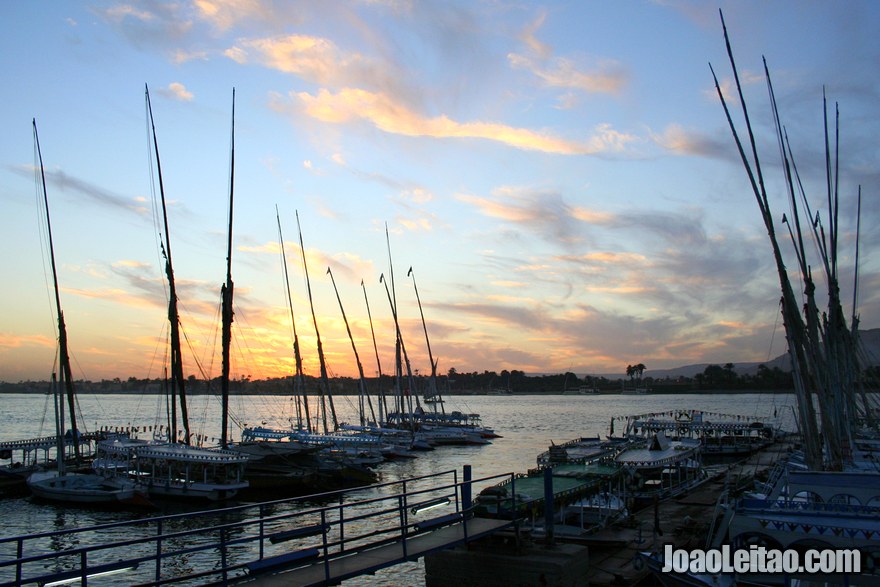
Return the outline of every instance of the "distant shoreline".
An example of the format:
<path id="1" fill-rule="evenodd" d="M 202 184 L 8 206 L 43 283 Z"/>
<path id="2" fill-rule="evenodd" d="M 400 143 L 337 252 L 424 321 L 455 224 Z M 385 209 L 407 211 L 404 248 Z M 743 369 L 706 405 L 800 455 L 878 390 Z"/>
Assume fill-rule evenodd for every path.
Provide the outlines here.
<path id="1" fill-rule="evenodd" d="M 794 393 L 793 389 L 760 390 L 756 389 L 679 389 L 650 391 L 643 394 L 623 393 L 618 390 L 611 390 L 588 394 L 579 394 L 561 391 L 541 392 L 513 392 L 502 394 L 477 390 L 473 391 L 461 390 L 439 394 L 445 397 L 475 397 L 554 396 L 565 396 L 573 398 L 579 398 L 603 396 L 619 396 L 623 395 L 631 397 L 667 395 L 723 395 L 746 394 L 787 394 Z M 138 395 L 164 395 L 162 391 L 126 390 L 113 390 L 109 391 L 85 390 L 80 393 L 87 395 L 125 396 Z M 293 394 L 285 390 L 270 391 L 234 391 L 229 396 L 288 396 Z M 19 390 L 8 390 L 0 389 L 0 395 L 49 395 L 45 389 Z M 188 396 L 220 396 L 216 392 L 199 390 L 192 392 L 187 392 Z M 358 396 L 357 392 L 346 391 L 330 393 L 334 396 Z M 311 397 L 318 397 L 319 393 L 305 393 Z M 374 397 L 378 394 L 370 393 Z M 390 393 L 385 397 L 391 397 Z"/>

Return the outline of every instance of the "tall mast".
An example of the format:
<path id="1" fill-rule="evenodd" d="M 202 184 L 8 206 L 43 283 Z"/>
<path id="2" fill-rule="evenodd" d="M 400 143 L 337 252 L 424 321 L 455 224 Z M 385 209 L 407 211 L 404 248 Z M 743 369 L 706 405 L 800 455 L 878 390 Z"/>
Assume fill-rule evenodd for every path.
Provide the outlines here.
<path id="1" fill-rule="evenodd" d="M 293 348 L 295 360 L 295 397 L 298 429 L 302 429 L 303 411 L 300 406 L 300 401 L 305 412 L 306 430 L 312 433 L 312 427 L 307 397 L 305 396 L 304 389 L 302 361 L 295 321 L 290 288 L 286 256 L 280 218 L 277 205 L 276 206 L 276 214 L 282 261 L 282 265 L 290 317 L 293 333 Z"/>
<path id="2" fill-rule="evenodd" d="M 226 283 L 221 287 L 222 309 L 222 364 L 221 387 L 221 445 L 224 449 L 228 448 L 229 392 L 230 362 L 231 330 L 233 319 L 233 284 L 231 271 L 232 261 L 233 199 L 234 189 L 234 125 L 235 91 L 233 87 L 232 104 L 232 117 L 229 198 L 227 260 Z"/>
<path id="3" fill-rule="evenodd" d="M 188 415 L 183 372 L 180 333 L 180 321 L 178 307 L 178 300 L 174 279 L 167 210 L 158 146 L 148 87 L 145 85 L 146 102 L 149 116 L 161 198 L 165 236 L 163 254 L 166 261 L 165 271 L 169 284 L 169 304 L 168 317 L 170 326 L 171 344 L 170 356 L 171 368 L 171 393 L 173 402 L 175 396 L 179 396 L 181 415 L 185 435 L 184 442 L 189 445 L 191 437 Z M 177 424 L 175 416 L 171 422 L 171 442 L 177 442 Z"/>
<path id="4" fill-rule="evenodd" d="M 59 333 L 59 356 L 61 384 L 66 393 L 75 457 L 77 464 L 80 459 L 80 452 L 75 407 L 75 393 L 73 385 L 72 372 L 69 356 L 67 333 L 60 300 L 60 291 L 57 274 L 45 176 L 44 168 L 35 119 L 33 119 L 33 129 L 35 145 L 39 163 L 43 200 L 45 211 L 48 236 L 50 257 Z M 59 466 L 64 461 L 63 449 L 58 456 Z M 59 435 L 62 427 L 58 427 Z"/>
<path id="5" fill-rule="evenodd" d="M 366 290 L 363 279 L 362 278 L 361 285 L 363 290 L 368 317 L 370 324 L 371 333 L 377 364 L 377 371 L 379 394 L 379 424 L 383 425 L 384 421 L 387 416 L 387 410 L 386 397 L 382 387 L 382 371 L 373 324 L 370 311 L 369 303 Z"/>
<path id="6" fill-rule="evenodd" d="M 389 263 L 389 269 L 391 285 L 391 290 L 389 299 L 392 306 L 396 326 L 398 343 L 397 352 L 397 362 L 406 366 L 409 389 L 407 396 L 407 402 L 410 413 L 412 411 L 412 398 L 415 391 L 415 387 L 411 367 L 399 327 L 393 264 L 391 252 L 389 232 L 386 222 L 385 228 L 386 230 L 386 241 Z M 417 408 L 419 405 L 419 401 L 417 393 L 415 396 Z"/>
<path id="7" fill-rule="evenodd" d="M 436 383 L 436 373 L 437 363 L 433 357 L 425 319 L 417 287 L 415 276 L 411 266 L 408 271 L 407 275 L 412 277 L 415 292 L 419 308 L 423 328 L 425 335 L 427 348 L 429 356 L 429 360 L 431 365 L 431 396 L 438 396 L 438 389 Z M 445 413 L 445 409 L 442 400 L 440 403 L 442 412 Z"/>
<path id="8" fill-rule="evenodd" d="M 398 394 L 401 403 L 398 411 L 403 411 L 405 402 L 408 413 L 412 416 L 412 397 L 414 390 L 414 384 L 411 367 L 400 330 L 397 311 L 388 288 L 387 281 L 382 273 L 380 280 L 385 286 L 395 325 L 397 344 L 397 364 Z M 403 379 L 403 373 L 402 371 L 405 364 L 408 384 L 408 391 L 406 395 L 406 400 L 404 403 L 400 386 Z M 418 399 L 416 396 L 416 402 L 418 407 Z"/>
<path id="9" fill-rule="evenodd" d="M 332 414 L 334 431 L 338 429 L 338 423 L 332 397 L 329 390 L 329 378 L 327 372 L 325 359 L 315 313 L 304 247 L 301 228 L 297 211 L 296 215 L 303 263 L 306 280 L 308 294 L 315 332 L 317 340 L 317 348 L 319 357 L 321 377 L 321 398 L 323 425 L 325 434 L 329 431 L 327 420 L 325 401 L 329 403 Z"/>
<path id="10" fill-rule="evenodd" d="M 328 265 L 327 272 L 330 276 L 337 299 L 351 344 L 356 361 L 359 374 L 359 422 L 361 426 L 365 426 L 366 422 L 365 413 L 365 401 L 366 397 L 365 378 L 363 369 L 355 343 L 336 284 L 330 267 Z M 375 420 L 375 416 L 371 402 L 369 405 L 373 420 Z"/>

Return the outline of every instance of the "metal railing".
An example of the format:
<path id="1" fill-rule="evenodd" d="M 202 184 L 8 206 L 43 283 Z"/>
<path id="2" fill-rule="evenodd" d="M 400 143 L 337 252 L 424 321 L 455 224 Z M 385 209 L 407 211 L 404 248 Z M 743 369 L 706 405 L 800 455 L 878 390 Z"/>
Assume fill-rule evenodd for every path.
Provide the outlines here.
<path id="1" fill-rule="evenodd" d="M 512 472 L 472 480 L 470 466 L 465 466 L 461 477 L 456 469 L 368 486 L 263 503 L 187 513 L 5 538 L 0 538 L 0 587 L 19 585 L 41 585 L 47 587 L 76 583 L 84 586 L 100 577 L 99 584 L 152 585 L 218 583 L 224 585 L 246 576 L 312 564 L 322 564 L 329 583 L 331 560 L 391 543 L 401 543 L 403 556 L 398 563 L 407 560 L 407 540 L 429 530 L 468 519 L 472 514 L 472 484 L 513 477 Z M 453 507 L 452 513 L 432 518 L 423 513 L 431 510 L 435 517 L 442 507 Z"/>

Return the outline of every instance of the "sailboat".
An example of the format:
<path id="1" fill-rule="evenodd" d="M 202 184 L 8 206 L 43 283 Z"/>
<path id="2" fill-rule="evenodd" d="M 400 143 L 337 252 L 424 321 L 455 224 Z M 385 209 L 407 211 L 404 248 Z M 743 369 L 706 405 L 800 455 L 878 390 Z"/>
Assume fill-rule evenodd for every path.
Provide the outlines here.
<path id="1" fill-rule="evenodd" d="M 817 539 L 830 546 L 862 549 L 867 557 L 877 557 L 876 538 L 880 533 L 880 473 L 870 438 L 880 437 L 874 401 L 865 391 L 858 346 L 858 318 L 854 296 L 851 326 L 847 325 L 840 293 L 838 264 L 839 204 L 837 169 L 829 139 L 827 103 L 823 104 L 825 113 L 825 136 L 828 218 L 824 220 L 818 211 L 814 215 L 802 186 L 778 111 L 769 72 L 765 61 L 766 77 L 786 176 L 791 218 L 782 217 L 795 253 L 806 301 L 803 305 L 794 291 L 775 231 L 755 143 L 751 138 L 752 161 L 743 154 L 743 163 L 749 178 L 770 239 L 782 292 L 781 308 L 793 371 L 799 425 L 804 442 L 799 464 L 792 460 L 782 463 L 762 492 L 737 501 L 729 511 L 727 532 L 734 546 L 762 541 L 785 548 Z M 812 237 L 828 289 L 827 309 L 820 311 L 805 241 Z M 720 88 L 718 93 L 740 152 L 745 153 Z M 737 84 L 738 76 L 725 26 L 728 54 Z M 856 293 L 858 289 L 858 234 L 855 255 Z M 751 125 L 743 102 L 745 122 L 752 137 Z M 861 195 L 858 191 L 858 215 L 861 207 Z"/>
<path id="2" fill-rule="evenodd" d="M 876 457 L 879 428 L 875 400 L 866 391 L 859 351 L 857 297 L 854 293 L 851 323 L 847 325 L 840 293 L 838 262 L 839 207 L 836 147 L 830 144 L 827 102 L 823 101 L 827 217 L 811 210 L 778 109 L 768 66 L 763 62 L 790 210 L 781 219 L 787 233 L 779 240 L 771 211 L 758 151 L 723 15 L 724 36 L 748 138 L 744 146 L 713 68 L 717 91 L 770 240 L 781 291 L 781 309 L 791 363 L 803 449 L 778 464 L 758 490 L 731 500 L 709 546 L 731 545 L 735 549 L 850 549 L 862 560 L 861 575 L 850 574 L 824 575 L 735 573 L 737 583 L 786 585 L 805 580 L 812 584 L 877 584 L 877 562 L 880 558 L 877 539 L 880 534 L 880 472 Z M 817 250 L 819 270 L 827 283 L 827 307 L 820 310 L 809 249 Z M 792 244 L 803 296 L 797 296 L 779 241 Z M 858 192 L 854 291 L 858 291 L 859 228 L 862 191 Z M 681 577 L 682 584 L 693 584 L 693 576 Z"/>
<path id="3" fill-rule="evenodd" d="M 135 488 L 133 483 L 116 484 L 110 483 L 99 474 L 68 472 L 65 456 L 64 401 L 58 390 L 66 390 L 69 404 L 71 425 L 68 435 L 74 442 L 76 461 L 80 460 L 79 444 L 74 441 L 79 435 L 76 423 L 74 393 L 68 347 L 66 327 L 60 300 L 60 290 L 57 275 L 44 169 L 35 118 L 33 124 L 34 137 L 39 163 L 42 193 L 47 225 L 48 244 L 59 332 L 59 342 L 60 382 L 52 375 L 55 412 L 57 455 L 57 469 L 53 471 L 34 472 L 27 479 L 28 488 L 38 498 L 60 503 L 101 505 L 114 504 L 131 504 L 150 505 L 144 493 Z"/>
<path id="4" fill-rule="evenodd" d="M 171 355 L 170 392 L 171 415 L 167 436 L 150 439 L 118 438 L 98 443 L 95 468 L 107 478 L 135 480 L 139 488 L 145 488 L 150 496 L 159 498 L 215 501 L 228 499 L 249 486 L 243 477 L 249 456 L 223 448 L 209 448 L 193 445 L 194 436 L 190 429 L 186 399 L 180 339 L 180 326 L 166 203 L 157 141 L 148 88 L 145 93 L 155 157 L 164 223 L 164 240 L 162 251 L 165 258 L 165 271 L 169 286 L 169 312 Z M 231 266 L 228 262 L 227 281 L 223 288 L 224 302 L 224 321 L 231 323 Z M 227 444 L 227 397 L 223 404 L 222 443 Z M 179 400 L 183 431 L 182 442 L 177 428 L 176 401 Z M 232 190 L 230 186 L 230 232 L 232 216 Z M 224 327 L 225 343 L 230 327 L 227 323 Z M 228 358 L 223 369 L 228 378 Z M 234 118 L 234 96 L 233 92 L 233 122 Z M 231 264 L 231 247 L 228 258 Z"/>

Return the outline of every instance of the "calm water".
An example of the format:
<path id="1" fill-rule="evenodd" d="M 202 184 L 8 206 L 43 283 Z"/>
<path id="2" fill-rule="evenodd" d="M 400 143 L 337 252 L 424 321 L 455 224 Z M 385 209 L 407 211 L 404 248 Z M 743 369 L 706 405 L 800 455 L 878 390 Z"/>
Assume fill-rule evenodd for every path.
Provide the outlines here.
<path id="1" fill-rule="evenodd" d="M 490 445 L 475 447 L 443 447 L 412 460 L 385 463 L 377 469 L 381 481 L 390 481 L 447 470 L 460 470 L 466 464 L 472 465 L 474 478 L 510 472 L 523 472 L 535 466 L 535 457 L 553 442 L 560 443 L 578 436 L 607 435 L 612 417 L 680 409 L 693 409 L 732 414 L 772 421 L 775 413 L 788 431 L 794 428 L 791 408 L 795 399 L 789 394 L 743 394 L 693 395 L 501 396 L 455 396 L 448 398 L 445 409 L 481 414 L 484 423 L 504 436 Z M 31 503 L 28 498 L 0 500 L 0 537 L 126 520 L 132 515 L 120 512 L 96 512 Z M 81 397 L 79 401 L 85 429 L 94 430 L 97 424 L 113 426 L 153 426 L 164 422 L 164 400 L 158 396 L 106 395 Z M 39 395 L 3 395 L 1 441 L 54 434 L 51 401 Z M 284 426 L 292 413 L 291 403 L 283 397 L 233 397 L 230 409 L 236 421 L 243 425 Z M 403 587 L 415 587 L 425 582 L 422 562 L 402 564 L 374 575 L 345 582 L 347 586 L 397 585 Z M 193 432 L 210 438 L 219 436 L 219 399 L 207 396 L 190 397 L 190 413 Z M 355 398 L 337 397 L 336 406 L 340 421 L 355 422 Z M 622 432 L 622 423 L 616 422 L 616 433 Z"/>

